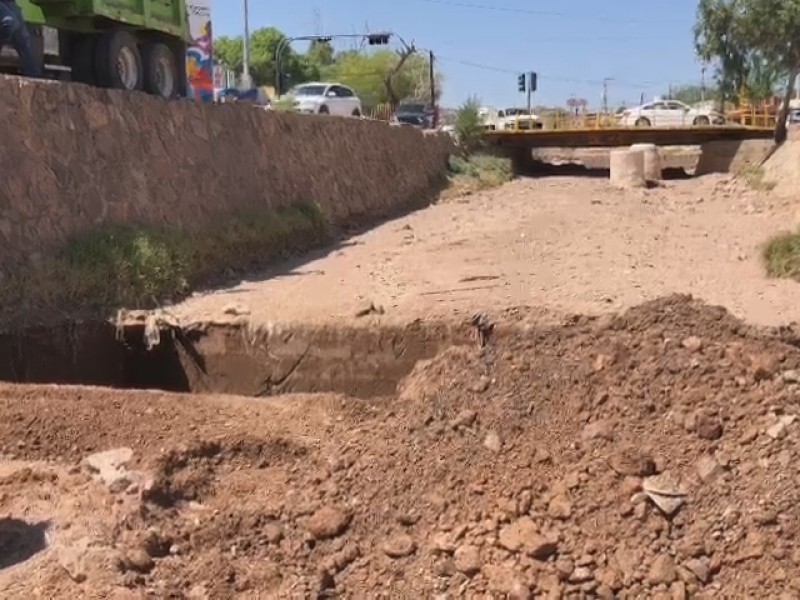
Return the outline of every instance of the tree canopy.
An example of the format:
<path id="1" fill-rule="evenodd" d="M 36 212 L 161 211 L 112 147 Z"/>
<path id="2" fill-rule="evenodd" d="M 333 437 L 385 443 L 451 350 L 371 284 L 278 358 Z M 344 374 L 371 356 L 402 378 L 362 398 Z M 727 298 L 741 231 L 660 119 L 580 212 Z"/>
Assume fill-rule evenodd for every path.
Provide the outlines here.
<path id="1" fill-rule="evenodd" d="M 282 69 L 289 86 L 315 80 L 325 80 L 336 81 L 354 88 L 359 95 L 366 111 L 382 104 L 396 105 L 400 101 L 406 99 L 428 100 L 430 96 L 429 62 L 427 56 L 417 53 L 412 46 L 405 46 L 399 51 L 384 49 L 370 52 L 358 50 L 348 50 L 337 52 L 329 42 L 313 41 L 305 53 L 300 53 L 288 46 L 283 52 Z M 263 28 L 252 32 L 250 48 L 250 72 L 256 85 L 274 85 L 276 80 L 275 54 L 279 44 L 287 38 L 280 30 L 273 28 Z M 243 70 L 243 42 L 241 37 L 221 37 L 215 41 L 215 52 L 219 61 L 239 75 Z M 441 92 L 442 76 L 437 72 L 435 83 L 438 98 Z"/>
<path id="2" fill-rule="evenodd" d="M 674 87 L 671 91 L 670 96 L 673 99 L 689 105 L 700 103 L 703 99 L 708 100 L 714 100 L 718 99 L 718 91 L 712 87 L 704 89 L 701 85 L 687 84 Z"/>
<path id="3" fill-rule="evenodd" d="M 776 128 L 776 141 L 784 141 L 786 134 L 786 117 L 800 65 L 800 0 L 699 0 L 695 36 L 698 57 L 706 61 L 715 64 L 721 91 L 726 98 L 737 98 L 740 92 L 746 92 L 753 96 L 767 94 L 775 88 L 780 81 L 785 82 L 783 107 L 778 116 Z"/>
<path id="4" fill-rule="evenodd" d="M 280 30 L 272 27 L 258 29 L 250 35 L 250 67 L 251 75 L 256 85 L 274 85 L 276 81 L 275 56 L 279 44 L 287 38 Z M 292 82 L 302 82 L 319 78 L 319 65 L 307 56 L 297 54 L 291 47 L 287 47 L 282 54 L 282 69 Z M 218 60 L 237 74 L 241 74 L 243 67 L 243 37 L 219 37 L 214 42 L 214 51 Z"/>

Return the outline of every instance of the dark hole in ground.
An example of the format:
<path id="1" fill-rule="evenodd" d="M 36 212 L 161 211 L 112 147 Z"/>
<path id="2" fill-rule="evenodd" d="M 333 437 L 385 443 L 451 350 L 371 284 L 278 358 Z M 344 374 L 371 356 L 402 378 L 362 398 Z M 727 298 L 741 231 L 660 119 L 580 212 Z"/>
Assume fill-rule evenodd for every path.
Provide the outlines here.
<path id="1" fill-rule="evenodd" d="M 522 170 L 521 175 L 535 177 L 576 177 L 599 178 L 607 178 L 611 175 L 609 169 L 605 168 L 599 168 L 590 167 L 578 162 L 568 162 L 556 164 L 538 160 L 533 160 L 528 165 L 528 167 Z"/>
<path id="2" fill-rule="evenodd" d="M 610 169 L 605 167 L 598 167 L 588 166 L 578 162 L 571 162 L 556 164 L 535 160 L 519 174 L 523 176 L 538 177 L 579 177 L 605 179 L 610 178 Z M 683 167 L 669 167 L 662 170 L 662 179 L 666 181 L 671 180 L 681 180 L 693 178 Z"/>
<path id="3" fill-rule="evenodd" d="M 129 324 L 120 329 L 105 321 L 36 329 L 14 334 L 0 334 L 0 382 L 92 385 L 124 389 L 151 389 L 187 393 L 223 393 L 259 397 L 302 392 L 336 392 L 358 397 L 386 396 L 394 393 L 397 385 L 412 369 L 419 360 L 431 358 L 449 345 L 470 342 L 470 330 L 436 323 L 417 323 L 402 327 L 372 327 L 300 326 L 272 331 L 252 331 L 243 325 L 210 325 L 187 330 L 165 327 L 161 330 L 159 343 L 150 349 L 145 345 L 144 323 Z"/>
<path id="4" fill-rule="evenodd" d="M 7 569 L 30 559 L 48 547 L 47 532 L 50 527 L 50 522 L 30 523 L 14 518 L 1 518 L 0 523 L 0 570 Z"/>

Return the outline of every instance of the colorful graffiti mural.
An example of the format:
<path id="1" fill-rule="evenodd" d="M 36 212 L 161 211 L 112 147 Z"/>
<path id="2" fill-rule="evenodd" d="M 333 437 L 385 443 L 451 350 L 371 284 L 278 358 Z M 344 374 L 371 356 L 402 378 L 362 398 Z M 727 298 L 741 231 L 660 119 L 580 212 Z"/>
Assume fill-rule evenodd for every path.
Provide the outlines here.
<path id="1" fill-rule="evenodd" d="M 188 21 L 191 40 L 187 49 L 186 63 L 188 96 L 196 100 L 207 101 L 213 101 L 215 88 L 214 79 L 213 39 L 211 17 L 211 0 L 191 0 L 187 2 Z"/>

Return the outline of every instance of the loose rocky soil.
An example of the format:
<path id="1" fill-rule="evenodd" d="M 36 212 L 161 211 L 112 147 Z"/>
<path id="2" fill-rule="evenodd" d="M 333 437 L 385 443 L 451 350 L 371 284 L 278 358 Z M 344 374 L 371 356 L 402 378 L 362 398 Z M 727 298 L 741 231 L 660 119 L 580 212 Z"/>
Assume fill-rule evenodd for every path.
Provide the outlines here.
<path id="1" fill-rule="evenodd" d="M 800 592 L 800 554 L 795 546 L 800 518 L 798 404 L 800 397 L 800 341 L 791 329 L 757 330 L 720 310 L 677 295 L 632 308 L 619 316 L 569 318 L 559 325 L 544 326 L 522 319 L 499 322 L 487 345 L 456 346 L 417 366 L 393 397 L 358 400 L 337 396 L 290 396 L 269 401 L 66 387 L 0 386 L 0 545 L 2 557 L 35 546 L 37 532 L 48 546 L 24 562 L 0 566 L 0 597 L 119 598 L 457 598 L 796 598 Z"/>

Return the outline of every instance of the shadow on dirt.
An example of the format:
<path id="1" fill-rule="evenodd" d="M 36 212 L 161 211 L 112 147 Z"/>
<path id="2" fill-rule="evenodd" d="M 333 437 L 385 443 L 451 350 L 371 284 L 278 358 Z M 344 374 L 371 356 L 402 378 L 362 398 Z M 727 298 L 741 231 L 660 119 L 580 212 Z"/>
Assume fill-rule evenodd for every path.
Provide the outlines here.
<path id="1" fill-rule="evenodd" d="M 551 163 L 539 160 L 533 160 L 518 174 L 524 177 L 576 177 L 600 179 L 609 179 L 610 171 L 607 167 L 588 166 L 579 162 Z M 682 167 L 669 167 L 662 170 L 662 179 L 666 181 L 689 179 L 693 176 Z"/>
<path id="2" fill-rule="evenodd" d="M 1 518 L 0 523 L 0 570 L 4 570 L 24 562 L 46 549 L 48 544 L 47 537 L 47 532 L 50 527 L 50 522 L 46 521 L 33 524 L 15 518 Z"/>

